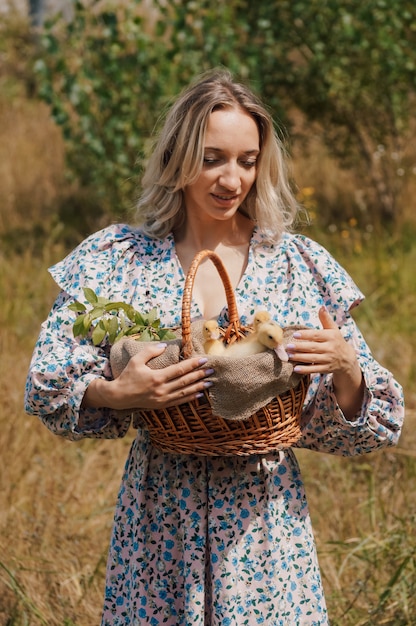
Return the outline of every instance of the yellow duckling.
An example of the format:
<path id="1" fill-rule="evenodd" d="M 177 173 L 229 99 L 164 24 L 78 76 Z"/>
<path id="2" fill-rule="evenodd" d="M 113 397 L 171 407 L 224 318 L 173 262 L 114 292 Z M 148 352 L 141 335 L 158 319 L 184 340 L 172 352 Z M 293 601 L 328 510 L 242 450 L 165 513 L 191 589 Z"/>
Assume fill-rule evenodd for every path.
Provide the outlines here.
<path id="1" fill-rule="evenodd" d="M 213 355 L 223 355 L 225 351 L 225 346 L 221 339 L 221 336 L 219 326 L 216 320 L 209 320 L 205 321 L 202 329 L 203 341 L 203 347 L 206 354 Z"/>
<path id="2" fill-rule="evenodd" d="M 268 311 L 264 310 L 265 311 L 261 310 L 260 311 L 256 311 L 253 318 L 253 324 L 254 332 L 258 331 L 260 325 L 264 323 L 270 322 L 271 318 L 270 314 Z"/>
<path id="3" fill-rule="evenodd" d="M 264 322 L 258 325 L 257 331 L 234 343 L 227 348 L 227 356 L 243 357 L 263 352 L 269 349 L 274 350 L 278 356 L 283 361 L 288 361 L 288 357 L 283 345 L 283 331 L 280 326 L 272 322 Z"/>
<path id="4" fill-rule="evenodd" d="M 254 334 L 258 331 L 260 327 L 263 323 L 270 323 L 277 326 L 277 324 L 272 320 L 269 312 L 265 310 L 260 310 L 255 313 L 253 318 L 253 322 Z M 283 338 L 283 331 L 282 333 L 282 339 L 279 344 L 275 349 L 277 355 L 282 361 L 286 362 L 289 360 L 285 349 L 282 342 Z"/>

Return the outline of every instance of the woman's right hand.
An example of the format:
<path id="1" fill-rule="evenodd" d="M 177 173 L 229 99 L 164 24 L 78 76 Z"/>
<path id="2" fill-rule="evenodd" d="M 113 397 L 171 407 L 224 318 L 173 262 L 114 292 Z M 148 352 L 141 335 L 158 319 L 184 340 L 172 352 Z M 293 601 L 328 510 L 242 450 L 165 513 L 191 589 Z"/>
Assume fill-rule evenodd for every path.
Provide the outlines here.
<path id="1" fill-rule="evenodd" d="M 197 399 L 212 383 L 205 379 L 213 373 L 211 368 L 204 369 L 207 359 L 203 357 L 195 357 L 187 359 L 161 369 L 152 369 L 147 365 L 148 361 L 162 354 L 166 348 L 165 344 L 155 344 L 148 347 L 130 359 L 127 365 L 118 378 L 110 381 L 103 378 L 98 378 L 92 381 L 86 390 L 82 403 L 83 408 L 107 408 L 119 410 L 127 410 L 136 408 L 149 409 L 164 408 L 181 404 Z"/>

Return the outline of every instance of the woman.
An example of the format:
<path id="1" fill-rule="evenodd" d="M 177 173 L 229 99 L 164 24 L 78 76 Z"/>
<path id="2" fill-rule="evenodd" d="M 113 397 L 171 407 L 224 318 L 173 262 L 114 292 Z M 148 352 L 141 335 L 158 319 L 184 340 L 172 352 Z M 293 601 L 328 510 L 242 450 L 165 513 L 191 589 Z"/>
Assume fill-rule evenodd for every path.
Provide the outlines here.
<path id="1" fill-rule="evenodd" d="M 206 247 L 219 254 L 231 277 L 242 322 L 249 322 L 257 308 L 266 308 L 280 325 L 300 324 L 307 326 L 286 349 L 298 372 L 313 375 L 302 416 L 303 430 L 298 446 L 345 455 L 365 453 L 398 442 L 403 416 L 402 390 L 391 374 L 375 362 L 349 311 L 364 298 L 351 279 L 326 250 L 305 237 L 289 233 L 296 214 L 296 203 L 288 185 L 283 152 L 266 109 L 247 88 L 235 82 L 227 72 L 212 72 L 188 88 L 171 108 L 148 164 L 138 208 L 138 228 L 115 224 L 93 235 L 50 271 L 62 290 L 40 334 L 29 371 L 26 394 L 26 411 L 39 416 L 52 432 L 70 438 L 123 436 L 131 425 L 127 409 L 169 407 L 196 399 L 212 381 L 204 359 L 192 358 L 161 370 L 152 370 L 146 362 L 165 351 L 164 344 L 153 344 L 131 360 L 118 379 L 113 380 L 105 348 L 72 339 L 73 314 L 66 308 L 75 299 L 82 299 L 82 286 L 90 286 L 103 296 L 127 301 L 142 310 L 157 306 L 164 326 L 179 326 L 184 278 L 195 254 Z M 298 466 L 292 449 L 259 456 L 213 458 L 164 454 L 150 445 L 146 432 L 139 429 L 127 461 L 118 500 L 108 561 L 102 626 L 145 624 L 236 626 L 241 624 L 326 625 L 328 621 L 310 519 Z M 209 259 L 197 271 L 193 293 L 192 317 L 218 318 L 222 326 L 228 322 L 223 285 Z"/>

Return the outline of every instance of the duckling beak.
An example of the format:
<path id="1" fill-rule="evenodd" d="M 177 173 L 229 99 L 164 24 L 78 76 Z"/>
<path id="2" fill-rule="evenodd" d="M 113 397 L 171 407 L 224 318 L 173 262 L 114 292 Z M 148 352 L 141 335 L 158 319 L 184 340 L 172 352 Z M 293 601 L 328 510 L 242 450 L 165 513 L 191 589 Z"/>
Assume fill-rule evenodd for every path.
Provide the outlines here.
<path id="1" fill-rule="evenodd" d="M 281 344 L 280 344 L 274 349 L 279 359 L 283 362 L 288 362 L 289 360 L 289 358 L 283 345 Z"/>

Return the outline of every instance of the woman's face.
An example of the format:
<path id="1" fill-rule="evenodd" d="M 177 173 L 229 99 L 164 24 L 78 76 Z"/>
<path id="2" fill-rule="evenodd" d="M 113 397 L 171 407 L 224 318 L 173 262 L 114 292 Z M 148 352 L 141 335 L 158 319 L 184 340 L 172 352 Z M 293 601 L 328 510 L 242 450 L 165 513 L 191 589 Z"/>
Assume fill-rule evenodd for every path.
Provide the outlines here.
<path id="1" fill-rule="evenodd" d="M 184 189 L 185 205 L 188 218 L 195 218 L 204 222 L 215 220 L 227 220 L 233 217 L 249 192 L 256 178 L 258 156 L 260 151 L 259 133 L 255 122 L 252 117 L 241 109 L 231 108 L 215 111 L 210 114 L 204 144 L 204 162 L 202 170 L 197 180 Z"/>

